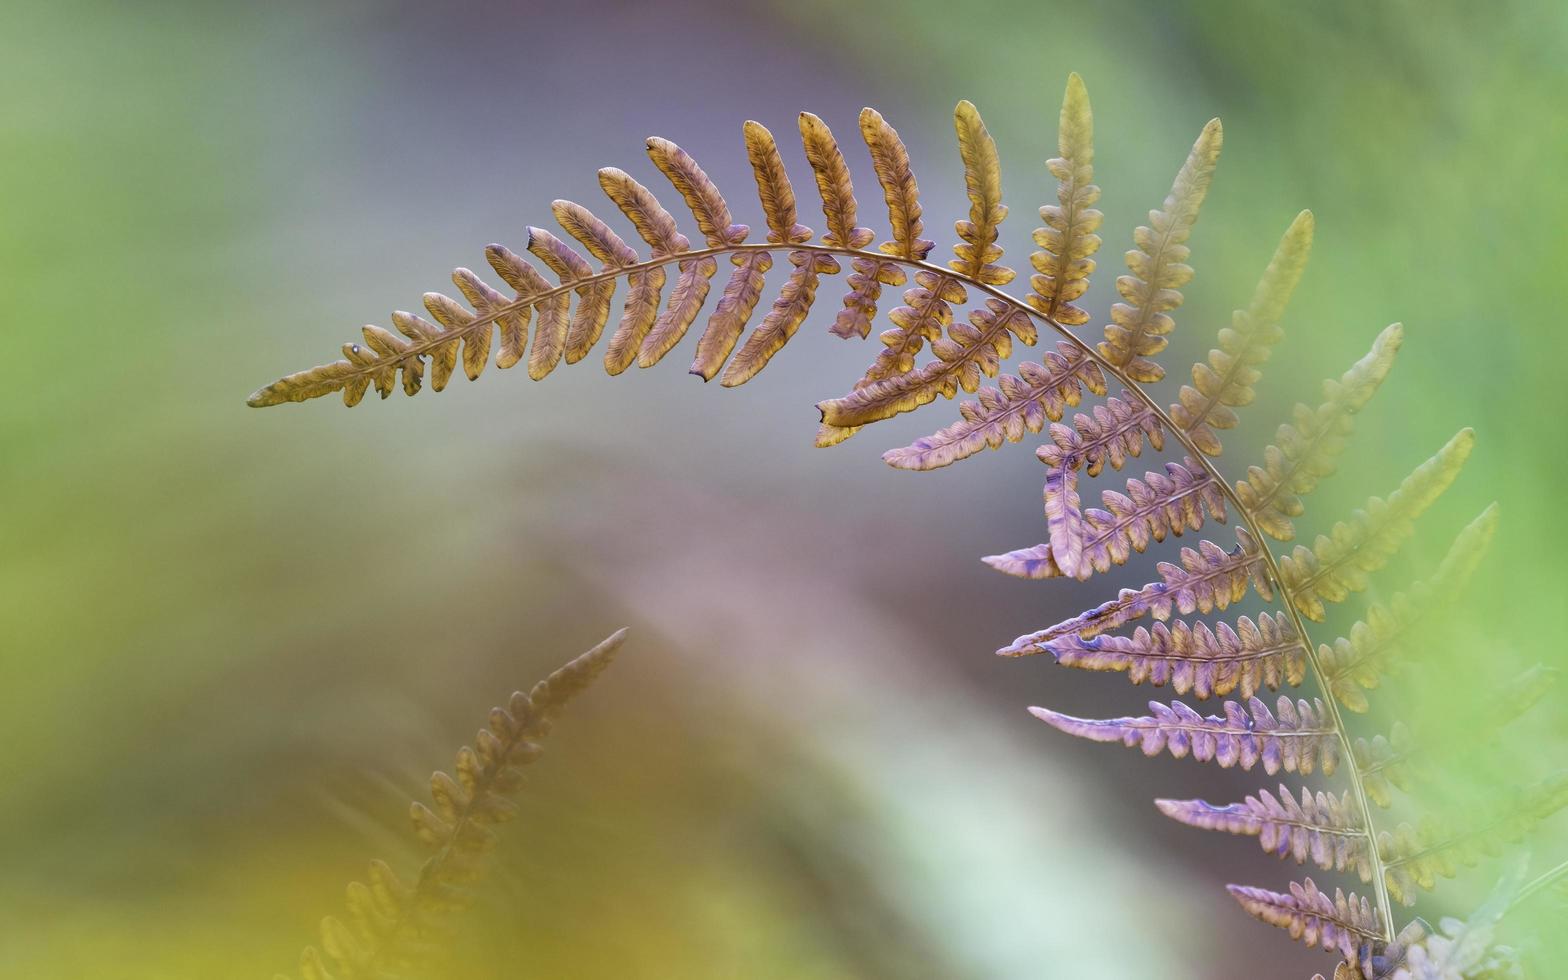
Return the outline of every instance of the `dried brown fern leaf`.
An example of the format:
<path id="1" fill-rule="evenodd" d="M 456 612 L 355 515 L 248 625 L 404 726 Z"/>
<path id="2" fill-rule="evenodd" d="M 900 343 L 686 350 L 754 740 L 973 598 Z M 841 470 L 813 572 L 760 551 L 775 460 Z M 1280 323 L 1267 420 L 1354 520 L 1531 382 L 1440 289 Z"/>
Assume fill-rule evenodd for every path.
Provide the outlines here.
<path id="1" fill-rule="evenodd" d="M 559 713 L 611 663 L 627 635 L 624 628 L 538 682 L 529 693 L 513 692 L 506 706 L 490 709 L 487 727 L 480 729 L 473 745 L 459 750 L 453 775 L 438 771 L 431 778 L 432 806 L 413 802 L 410 813 L 416 834 L 431 853 L 414 881 L 404 883 L 384 861 L 371 862 L 368 883 L 353 882 L 346 893 L 347 920 L 328 915 L 321 924 L 321 949 L 306 947 L 300 959 L 302 980 L 387 980 L 415 972 L 436 952 L 449 931 L 449 917 L 469 903 L 471 886 L 484 875 L 486 854 L 496 843 L 494 827 L 511 819 L 517 810 L 511 799 L 524 785 L 524 768 L 537 759 Z"/>

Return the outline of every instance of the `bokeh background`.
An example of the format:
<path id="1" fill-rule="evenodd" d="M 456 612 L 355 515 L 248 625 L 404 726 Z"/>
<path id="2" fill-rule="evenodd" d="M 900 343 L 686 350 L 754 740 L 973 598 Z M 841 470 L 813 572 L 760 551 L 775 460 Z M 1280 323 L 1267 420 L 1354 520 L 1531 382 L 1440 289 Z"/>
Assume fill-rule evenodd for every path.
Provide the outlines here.
<path id="1" fill-rule="evenodd" d="M 1135 712 L 1150 692 L 989 651 L 1147 577 L 1147 566 L 1084 586 L 1005 580 L 975 559 L 1043 539 L 1038 467 L 1026 442 L 930 475 L 890 471 L 878 455 L 956 417 L 949 401 L 874 427 L 834 450 L 812 449 L 815 400 L 847 390 L 876 348 L 826 336 L 832 295 L 770 370 L 742 390 L 703 386 L 675 365 L 612 379 L 582 367 L 533 386 L 518 371 L 347 411 L 327 401 L 256 413 L 243 397 L 280 374 L 327 360 L 360 324 L 409 307 L 492 240 L 520 245 L 557 196 L 596 201 L 595 168 L 617 164 L 651 180 L 641 140 L 663 134 L 695 153 L 755 227 L 739 126 L 754 117 L 784 136 L 808 107 L 853 143 L 855 112 L 876 104 L 908 141 L 939 250 L 965 207 L 949 115 L 958 98 L 976 101 L 999 143 L 1012 215 L 1001 243 L 1025 267 L 1066 73 L 1081 72 L 1094 99 L 1106 245 L 1091 308 L 1104 310 L 1117 257 L 1210 115 L 1226 120 L 1226 154 L 1193 243 L 1197 269 L 1168 364 L 1199 357 L 1250 290 L 1278 235 L 1301 206 L 1316 210 L 1319 242 L 1260 397 L 1224 457 L 1232 470 L 1253 457 L 1281 418 L 1397 318 L 1410 330 L 1400 364 L 1361 424 L 1345 471 L 1312 500 L 1312 531 L 1397 481 L 1463 423 L 1478 429 L 1477 455 L 1375 596 L 1437 560 L 1455 528 L 1496 498 L 1504 529 L 1445 657 L 1490 671 L 1559 660 L 1565 620 L 1560 292 L 1568 253 L 1568 9 L 1559 3 L 1340 2 L 872 3 L 109 3 L 9 4 L 0 24 L 0 263 L 7 286 L 3 450 L 0 974 L 17 977 L 238 978 L 286 970 L 371 856 L 415 869 L 404 808 L 499 700 L 623 624 L 634 630 L 620 664 L 559 725 L 462 939 L 455 977 L 1303 977 L 1326 962 L 1238 912 L 1220 886 L 1231 879 L 1279 887 L 1295 872 L 1239 842 L 1169 824 L 1148 803 L 1156 795 L 1237 799 L 1268 781 L 1069 740 L 1028 717 L 1030 703 L 1091 715 Z M 1560 694 L 1549 696 L 1529 751 L 1490 757 L 1500 774 L 1562 758 Z M 815 203 L 799 148 L 784 146 L 806 211 Z M 1563 858 L 1560 819 L 1538 840 L 1541 863 Z M 863 156 L 849 153 L 871 214 L 879 198 Z"/>

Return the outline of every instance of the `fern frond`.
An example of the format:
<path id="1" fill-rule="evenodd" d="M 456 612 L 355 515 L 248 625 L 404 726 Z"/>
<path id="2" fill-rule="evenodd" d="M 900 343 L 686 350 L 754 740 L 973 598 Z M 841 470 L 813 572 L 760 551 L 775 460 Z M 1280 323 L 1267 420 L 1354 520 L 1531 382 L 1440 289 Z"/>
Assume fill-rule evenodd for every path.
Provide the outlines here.
<path id="1" fill-rule="evenodd" d="M 1085 389 L 1096 395 L 1104 395 L 1107 387 L 1100 367 L 1081 349 L 1065 341 L 1059 343 L 1056 351 L 1048 351 L 1040 362 L 1020 363 L 1018 376 L 1002 375 L 996 388 L 981 388 L 977 401 L 960 403 L 961 420 L 908 446 L 886 452 L 882 459 L 895 468 L 914 470 L 937 469 L 1003 443 L 1020 441 L 1027 433 L 1039 433 L 1046 423 L 1061 418 L 1066 407 L 1078 405 Z"/>
<path id="2" fill-rule="evenodd" d="M 1124 400 L 1113 396 L 1092 409 L 1092 414 L 1078 413 L 1071 424 L 1055 423 L 1049 427 L 1050 443 L 1037 450 L 1037 457 L 1048 466 L 1085 466 L 1088 477 L 1098 476 L 1106 463 L 1119 471 L 1128 458 L 1141 456 L 1145 442 L 1157 451 L 1164 448 L 1164 433 L 1155 411 L 1141 402 Z"/>
<path id="3" fill-rule="evenodd" d="M 858 207 L 850 173 L 838 143 L 826 123 L 812 113 L 802 112 L 799 117 L 799 127 L 808 162 L 813 171 L 822 201 L 824 215 L 828 229 L 822 240 L 827 244 L 859 249 L 875 237 L 873 230 L 856 224 Z"/>
<path id="4" fill-rule="evenodd" d="M 855 428 L 917 409 L 941 396 L 952 398 L 960 388 L 969 393 L 979 389 L 981 376 L 996 377 L 1002 360 L 1011 355 L 1013 337 L 1031 347 L 1039 337 L 1031 316 L 992 298 L 969 315 L 970 325 L 948 323 L 949 339 L 929 334 L 936 361 L 859 387 L 846 396 L 817 403 L 825 425 L 837 428 Z"/>
<path id="5" fill-rule="evenodd" d="M 1333 645 L 1323 644 L 1318 648 L 1318 660 L 1326 687 L 1335 698 L 1350 711 L 1365 712 L 1370 707 L 1363 691 L 1377 688 L 1385 675 L 1398 670 L 1408 656 L 1412 634 L 1461 593 L 1495 534 L 1498 511 L 1494 503 L 1461 532 L 1429 582 L 1416 584 L 1409 593 L 1397 593 L 1387 605 L 1372 603 L 1363 619 L 1354 624 L 1347 637 L 1338 638 Z"/>
<path id="6" fill-rule="evenodd" d="M 1338 797 L 1302 788 L 1299 802 L 1283 784 L 1277 797 L 1265 790 L 1241 803 L 1218 807 L 1201 800 L 1156 800 L 1157 807 L 1167 816 L 1192 827 L 1258 837 L 1263 850 L 1304 865 L 1309 860 L 1323 870 L 1354 871 L 1364 883 L 1373 880 L 1371 842 L 1359 817 L 1359 810 L 1348 792 Z"/>
<path id="7" fill-rule="evenodd" d="M 1384 936 L 1383 924 L 1367 899 L 1336 889 L 1333 899 L 1319 890 L 1310 877 L 1300 883 L 1291 883 L 1288 894 L 1234 884 L 1226 887 L 1246 912 L 1266 923 L 1287 930 L 1292 938 L 1311 946 L 1319 946 L 1326 951 L 1337 952 L 1348 962 L 1356 962 L 1363 946 L 1380 942 Z"/>
<path id="8" fill-rule="evenodd" d="M 1087 639 L 1148 615 L 1166 621 L 1175 610 L 1185 615 L 1198 611 L 1222 610 L 1245 596 L 1250 584 L 1264 599 L 1272 599 L 1273 591 L 1265 575 L 1263 556 L 1248 531 L 1237 528 L 1238 546 L 1228 552 L 1206 539 L 1196 548 L 1182 548 L 1179 565 L 1162 562 L 1156 567 L 1162 579 L 1138 589 L 1123 589 L 1117 598 L 1046 629 L 1019 637 L 1009 646 L 997 651 L 1000 656 L 1019 656 L 1046 651 L 1046 643 L 1072 634 Z"/>
<path id="9" fill-rule="evenodd" d="M 1220 331 L 1218 348 L 1210 350 L 1207 361 L 1193 365 L 1192 384 L 1181 387 L 1178 402 L 1170 407 L 1170 417 L 1203 453 L 1218 457 L 1222 446 L 1214 429 L 1233 429 L 1238 420 L 1233 408 L 1249 404 L 1255 397 L 1253 386 L 1261 376 L 1260 367 L 1284 335 L 1278 324 L 1308 261 L 1315 223 L 1311 211 L 1301 211 L 1287 229 L 1259 283 L 1248 309 L 1235 311 L 1231 327 Z"/>
<path id="10" fill-rule="evenodd" d="M 1010 355 L 1012 335 L 1032 346 L 1037 334 L 1028 314 L 995 302 L 971 315 L 972 328 L 954 324 L 952 305 L 967 302 L 968 294 L 960 279 L 983 285 L 1002 285 L 1013 279 L 1014 271 L 993 263 L 1003 252 L 995 243 L 999 226 L 1008 210 L 1001 202 L 1000 167 L 996 146 L 974 106 L 965 100 L 955 108 L 955 125 L 971 207 L 969 219 L 955 223 L 960 242 L 954 247 L 957 258 L 949 263 L 956 276 L 923 269 L 915 274 L 915 287 L 905 292 L 904 304 L 889 315 L 895 326 L 881 335 L 885 347 L 847 396 L 818 403 L 824 422 L 817 443 L 827 445 L 842 441 L 863 425 L 916 409 L 942 395 L 953 398 L 959 387 L 974 392 L 981 374 L 995 376 L 1000 359 Z M 926 369 L 915 373 L 914 358 L 928 341 L 939 358 Z M 942 343 L 944 330 L 950 339 Z"/>
<path id="11" fill-rule="evenodd" d="M 569 365 L 581 361 L 599 340 L 607 323 L 615 289 L 614 279 L 597 282 L 590 282 L 577 288 L 578 303 L 569 323 L 564 344 L 564 359 Z M 548 230 L 531 226 L 527 228 L 528 238 L 527 249 L 549 267 L 562 285 L 592 279 L 593 270 L 587 259 Z M 571 206 L 568 202 L 556 201 L 558 216 L 569 214 Z M 504 350 L 506 346 L 507 330 L 503 319 L 500 323 Z M 501 250 L 502 246 L 492 244 L 491 249 Z M 498 367 L 506 366 L 498 356 Z"/>
<path id="12" fill-rule="evenodd" d="M 1206 518 L 1222 523 L 1226 518 L 1225 499 L 1220 485 L 1189 458 L 1184 464 L 1166 463 L 1165 473 L 1147 472 L 1144 480 L 1129 479 L 1126 494 L 1111 490 L 1101 491 L 1105 508 L 1079 512 L 1075 469 L 1063 466 L 1049 469 L 1043 494 L 1051 542 L 1026 549 L 981 559 L 995 569 L 1017 577 L 1040 579 L 1067 575 L 1086 580 L 1092 572 L 1105 572 L 1147 549 L 1149 542 L 1201 528 Z"/>
<path id="13" fill-rule="evenodd" d="M 831 256 L 801 250 L 789 252 L 788 259 L 794 268 L 769 312 L 727 365 L 721 378 L 721 386 L 734 387 L 744 383 L 759 373 L 798 330 L 811 309 L 821 276 L 839 273 L 841 267 Z"/>
<path id="14" fill-rule="evenodd" d="M 960 154 L 964 165 L 966 189 L 971 205 L 968 220 L 957 222 L 955 228 L 962 242 L 954 248 L 957 256 L 949 265 L 967 279 L 998 287 L 1011 282 L 1015 275 L 1013 270 L 995 263 L 1003 251 L 995 244 L 1000 226 L 1009 210 L 1002 202 L 1000 166 L 996 145 L 974 105 L 966 100 L 957 105 L 954 116 Z"/>
<path id="15" fill-rule="evenodd" d="M 1300 497 L 1314 489 L 1323 477 L 1333 474 L 1353 424 L 1352 416 L 1364 408 L 1387 375 L 1403 339 L 1403 327 L 1396 323 L 1382 330 L 1368 354 L 1356 363 L 1336 382 L 1324 382 L 1325 402 L 1314 410 L 1298 403 L 1293 413 L 1294 422 L 1280 425 L 1275 442 L 1265 449 L 1263 466 L 1250 466 L 1247 479 L 1238 483 L 1235 488 L 1239 500 L 1267 535 L 1286 542 L 1295 536 L 1291 519 L 1305 511 Z"/>
<path id="16" fill-rule="evenodd" d="M 1045 226 L 1035 230 L 1033 237 L 1038 250 L 1030 256 L 1035 272 L 1027 302 L 1036 310 L 1059 323 L 1074 326 L 1088 322 L 1090 313 L 1072 304 L 1085 293 L 1096 264 L 1093 258 L 1102 241 L 1096 233 L 1104 216 L 1093 207 L 1100 197 L 1100 188 L 1093 184 L 1093 115 L 1082 77 L 1073 72 L 1069 77 L 1060 114 L 1058 146 L 1059 156 L 1048 161 L 1047 168 L 1058 181 L 1058 204 L 1040 207 L 1040 216 Z"/>
<path id="17" fill-rule="evenodd" d="M 913 261 L 923 261 L 935 243 L 922 237 L 922 210 L 918 197 L 918 187 L 905 146 L 895 129 L 874 109 L 867 107 L 861 111 L 859 125 L 887 204 L 892 238 L 878 246 L 881 252 Z M 839 337 L 869 336 L 883 285 L 902 286 L 908 278 L 899 264 L 874 258 L 855 258 L 851 264 L 853 271 L 848 278 L 850 290 L 830 331 Z"/>
<path id="18" fill-rule="evenodd" d="M 1256 621 L 1241 616 L 1234 627 L 1224 621 L 1213 626 L 1179 620 L 1137 628 L 1131 637 L 1104 635 L 1085 640 L 1074 633 L 1045 643 L 1044 648 L 1060 665 L 1090 670 L 1125 672 L 1133 684 L 1171 685 L 1177 694 L 1191 694 L 1200 700 L 1237 693 L 1249 699 L 1262 689 L 1277 690 L 1284 684 L 1299 686 L 1305 678 L 1306 648 L 1286 616 L 1261 613 Z"/>
<path id="19" fill-rule="evenodd" d="M 1410 792 L 1419 777 L 1426 777 L 1451 765 L 1454 758 L 1489 744 L 1502 729 L 1531 710 L 1551 691 L 1561 675 L 1558 670 L 1538 664 L 1500 683 L 1480 697 L 1472 698 L 1458 714 L 1446 714 L 1440 723 L 1421 726 L 1415 734 L 1403 723 L 1396 721 L 1388 737 L 1356 738 L 1353 744 L 1355 760 L 1366 792 L 1380 807 L 1390 807 L 1393 789 Z"/>
<path id="20" fill-rule="evenodd" d="M 1393 899 L 1407 905 L 1414 904 L 1419 890 L 1434 890 L 1438 878 L 1455 878 L 1462 867 L 1473 867 L 1484 857 L 1498 855 L 1503 845 L 1523 840 L 1536 826 L 1568 805 L 1568 773 L 1561 773 L 1516 793 L 1509 800 L 1491 805 L 1480 818 L 1463 827 L 1429 816 L 1419 828 L 1403 823 L 1393 832 L 1383 831 L 1379 837 L 1379 852 L 1383 858 L 1388 891 Z"/>
<path id="21" fill-rule="evenodd" d="M 1223 715 L 1203 716 L 1178 700 L 1166 705 L 1157 701 L 1150 702 L 1151 715 L 1100 720 L 1077 718 L 1039 707 L 1030 708 L 1031 713 L 1064 733 L 1099 742 L 1121 742 L 1128 747 L 1138 747 L 1149 757 L 1168 751 L 1175 759 L 1190 755 L 1198 761 L 1213 761 L 1223 768 L 1237 766 L 1247 771 L 1260 764 L 1270 776 L 1280 771 L 1309 774 L 1318 769 L 1331 776 L 1341 760 L 1339 735 L 1321 702 L 1293 701 L 1288 697 L 1278 698 L 1276 716 L 1263 701 L 1255 697 L 1244 703 L 1228 700 L 1222 703 Z"/>
<path id="22" fill-rule="evenodd" d="M 1221 123 L 1215 118 L 1204 127 L 1177 176 L 1161 210 L 1150 211 L 1150 225 L 1140 227 L 1134 232 L 1135 248 L 1125 254 L 1130 274 L 1117 278 L 1117 290 L 1126 302 L 1115 304 L 1098 352 L 1132 381 L 1143 383 L 1159 381 L 1165 370 L 1150 358 L 1167 347 L 1167 337 L 1175 326 L 1169 313 L 1182 303 L 1180 288 L 1192 279 L 1193 271 L 1185 262 L 1191 250 L 1185 245 L 1209 187 L 1223 141 Z"/>
<path id="23" fill-rule="evenodd" d="M 862 109 L 859 122 L 862 136 L 867 145 L 888 208 L 892 238 L 878 247 L 882 253 L 923 261 L 934 246 L 935 242 L 923 238 L 922 209 L 918 197 L 918 187 L 906 148 L 895 129 L 873 108 Z"/>
<path id="24" fill-rule="evenodd" d="M 765 252 L 732 255 L 732 263 L 736 266 L 699 342 L 690 372 L 708 382 L 721 370 L 750 319 L 760 298 L 767 272 L 773 265 L 773 257 Z M 747 121 L 742 130 L 768 228 L 767 241 L 779 245 L 808 243 L 814 235 L 811 229 L 798 223 L 794 192 L 771 132 L 759 122 Z"/>
<path id="25" fill-rule="evenodd" d="M 524 779 L 523 768 L 537 759 L 542 751 L 539 741 L 550 733 L 558 713 L 611 663 L 627 635 L 624 628 L 538 682 L 529 693 L 514 692 L 506 706 L 490 710 L 488 727 L 480 730 L 472 747 L 465 746 L 456 754 L 455 777 L 439 770 L 431 778 L 432 807 L 415 801 L 410 812 L 415 832 L 432 853 L 413 883 L 404 883 L 384 861 L 370 862 L 368 884 L 354 882 L 347 889 L 348 920 L 328 915 L 321 924 L 321 950 L 308 946 L 301 955 L 300 969 L 303 980 L 381 980 L 416 970 L 450 929 L 445 920 L 469 903 L 468 889 L 484 872 L 483 856 L 495 843 L 493 827 L 514 817 L 517 807 L 508 799 L 520 790 Z"/>
<path id="26" fill-rule="evenodd" d="M 1475 443 L 1473 429 L 1462 429 L 1435 455 L 1406 478 L 1387 501 L 1374 497 L 1348 521 L 1336 524 L 1329 536 L 1319 535 L 1311 550 L 1301 545 L 1279 563 L 1283 584 L 1301 614 L 1317 622 L 1325 617 L 1325 602 L 1338 602 L 1368 587 L 1368 575 L 1382 567 L 1413 531 L 1414 520 L 1443 493 L 1457 476 Z"/>

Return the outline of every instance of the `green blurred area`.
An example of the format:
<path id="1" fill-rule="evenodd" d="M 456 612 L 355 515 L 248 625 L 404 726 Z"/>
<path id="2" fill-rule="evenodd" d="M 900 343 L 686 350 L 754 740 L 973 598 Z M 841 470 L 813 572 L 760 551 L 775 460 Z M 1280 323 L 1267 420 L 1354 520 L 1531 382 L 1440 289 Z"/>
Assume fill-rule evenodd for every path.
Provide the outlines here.
<path id="1" fill-rule="evenodd" d="M 960 97 L 976 102 L 1002 149 L 1009 261 L 1023 267 L 1066 72 L 1081 72 L 1094 99 L 1106 248 L 1090 309 L 1106 309 L 1116 260 L 1207 117 L 1225 119 L 1226 154 L 1193 243 L 1197 270 L 1167 364 L 1201 356 L 1298 208 L 1315 210 L 1318 242 L 1279 351 L 1224 460 L 1234 470 L 1253 457 L 1291 405 L 1357 358 L 1387 321 L 1410 330 L 1398 367 L 1359 427 L 1346 472 L 1314 495 L 1306 525 L 1314 532 L 1397 481 L 1463 424 L 1477 428 L 1477 455 L 1375 596 L 1435 563 L 1456 529 L 1495 498 L 1504 528 L 1451 644 L 1434 701 L 1445 705 L 1500 669 L 1561 663 L 1566 591 L 1560 509 L 1563 332 L 1550 318 L 1568 252 L 1568 13 L 1561 4 L 989 4 L 973 10 L 921 1 L 895 4 L 456 5 L 22 4 L 0 32 L 0 236 L 13 371 L 3 397 L 4 802 L 0 817 L 0 974 L 41 978 L 266 976 L 285 969 L 370 856 L 417 868 L 403 811 L 496 702 L 626 622 L 635 630 L 622 663 L 559 726 L 464 936 L 454 976 L 685 977 L 1257 976 L 1265 963 L 1306 974 L 1324 961 L 1238 914 L 1217 884 L 1255 873 L 1276 888 L 1288 874 L 1245 841 L 1202 839 L 1151 812 L 1150 796 L 1249 793 L 1258 783 L 1045 736 L 1021 708 L 1039 702 L 1087 715 L 1136 708 L 1146 692 L 989 658 L 990 649 L 1098 599 L 1094 589 L 997 581 L 974 557 L 1039 541 L 1038 468 L 1022 445 L 923 480 L 887 474 L 877 454 L 954 417 L 945 402 L 828 452 L 812 450 L 813 401 L 848 387 L 871 352 L 822 337 L 830 301 L 770 373 L 740 393 L 703 388 L 675 367 L 617 379 L 564 370 L 541 388 L 507 375 L 346 412 L 327 402 L 254 413 L 243 396 L 279 374 L 327 360 L 358 324 L 410 306 L 491 240 L 517 242 L 557 195 L 591 199 L 594 167 L 639 164 L 642 137 L 659 131 L 695 152 L 755 226 L 738 126 L 753 115 L 783 136 L 802 107 L 850 133 L 855 108 L 876 104 L 909 142 L 939 249 L 965 206 L 947 113 Z M 1477 774 L 1514 776 L 1558 760 L 1566 725 L 1555 693 L 1527 731 L 1541 752 L 1465 761 Z M 1568 845 L 1559 819 L 1535 845 L 1544 864 Z"/>

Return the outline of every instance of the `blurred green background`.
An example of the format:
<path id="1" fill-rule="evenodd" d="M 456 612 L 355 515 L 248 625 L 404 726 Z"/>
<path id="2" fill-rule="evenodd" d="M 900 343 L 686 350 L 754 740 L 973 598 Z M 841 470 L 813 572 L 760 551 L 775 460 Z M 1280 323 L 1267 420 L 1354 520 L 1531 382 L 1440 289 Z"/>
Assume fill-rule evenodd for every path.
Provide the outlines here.
<path id="1" fill-rule="evenodd" d="M 371 856 L 414 871 L 404 808 L 497 702 L 623 624 L 634 629 L 621 663 L 559 725 L 464 936 L 456 975 L 568 977 L 1305 977 L 1325 961 L 1239 913 L 1220 886 L 1231 879 L 1279 887 L 1293 874 L 1254 847 L 1169 824 L 1147 802 L 1157 795 L 1238 799 L 1268 780 L 1072 743 L 1027 717 L 1028 703 L 1089 715 L 1134 712 L 1150 692 L 989 652 L 1148 576 L 1148 564 L 1089 586 L 1003 580 L 975 558 L 1042 540 L 1037 465 L 1025 443 L 922 477 L 888 470 L 877 456 L 954 418 L 947 401 L 816 451 L 814 400 L 847 390 L 875 350 L 825 336 L 832 296 L 767 374 L 737 392 L 699 385 L 676 366 L 609 379 L 596 370 L 562 371 L 537 388 L 516 372 L 348 412 L 328 401 L 256 413 L 243 397 L 278 375 L 327 360 L 362 322 L 384 322 L 494 240 L 520 246 L 556 196 L 596 202 L 595 168 L 617 164 L 648 180 L 641 139 L 664 134 L 692 152 L 756 226 L 739 126 L 755 117 L 783 136 L 807 107 L 850 138 L 859 106 L 876 104 L 908 141 L 939 252 L 965 208 L 949 113 L 960 97 L 976 102 L 1000 144 L 1011 217 L 1001 243 L 1025 267 L 1066 73 L 1080 71 L 1094 100 L 1106 246 L 1090 309 L 1104 311 L 1118 256 L 1210 115 L 1226 120 L 1226 154 L 1193 243 L 1197 270 L 1168 362 L 1177 382 L 1249 292 L 1278 235 L 1301 206 L 1317 213 L 1317 248 L 1258 401 L 1226 448 L 1232 473 L 1254 456 L 1277 422 L 1397 318 L 1410 332 L 1396 371 L 1361 423 L 1346 472 L 1312 499 L 1310 530 L 1389 488 L 1464 423 L 1478 429 L 1478 452 L 1387 584 L 1433 563 L 1458 525 L 1497 498 L 1505 524 L 1455 646 L 1470 665 L 1557 662 L 1568 611 L 1561 516 L 1564 333 L 1555 310 L 1568 254 L 1568 8 L 1560 3 L 990 3 L 594 3 L 13 3 L 0 26 L 0 239 L 12 373 L 3 398 L 4 805 L 0 807 L 0 975 L 23 977 L 244 977 L 284 971 Z M 1548 707 L 1530 765 L 1562 757 L 1560 699 Z M 799 148 L 784 147 L 806 211 L 815 203 Z M 875 184 L 862 156 L 849 154 L 871 216 Z M 1544 835 L 1543 860 L 1563 857 L 1561 819 Z"/>

